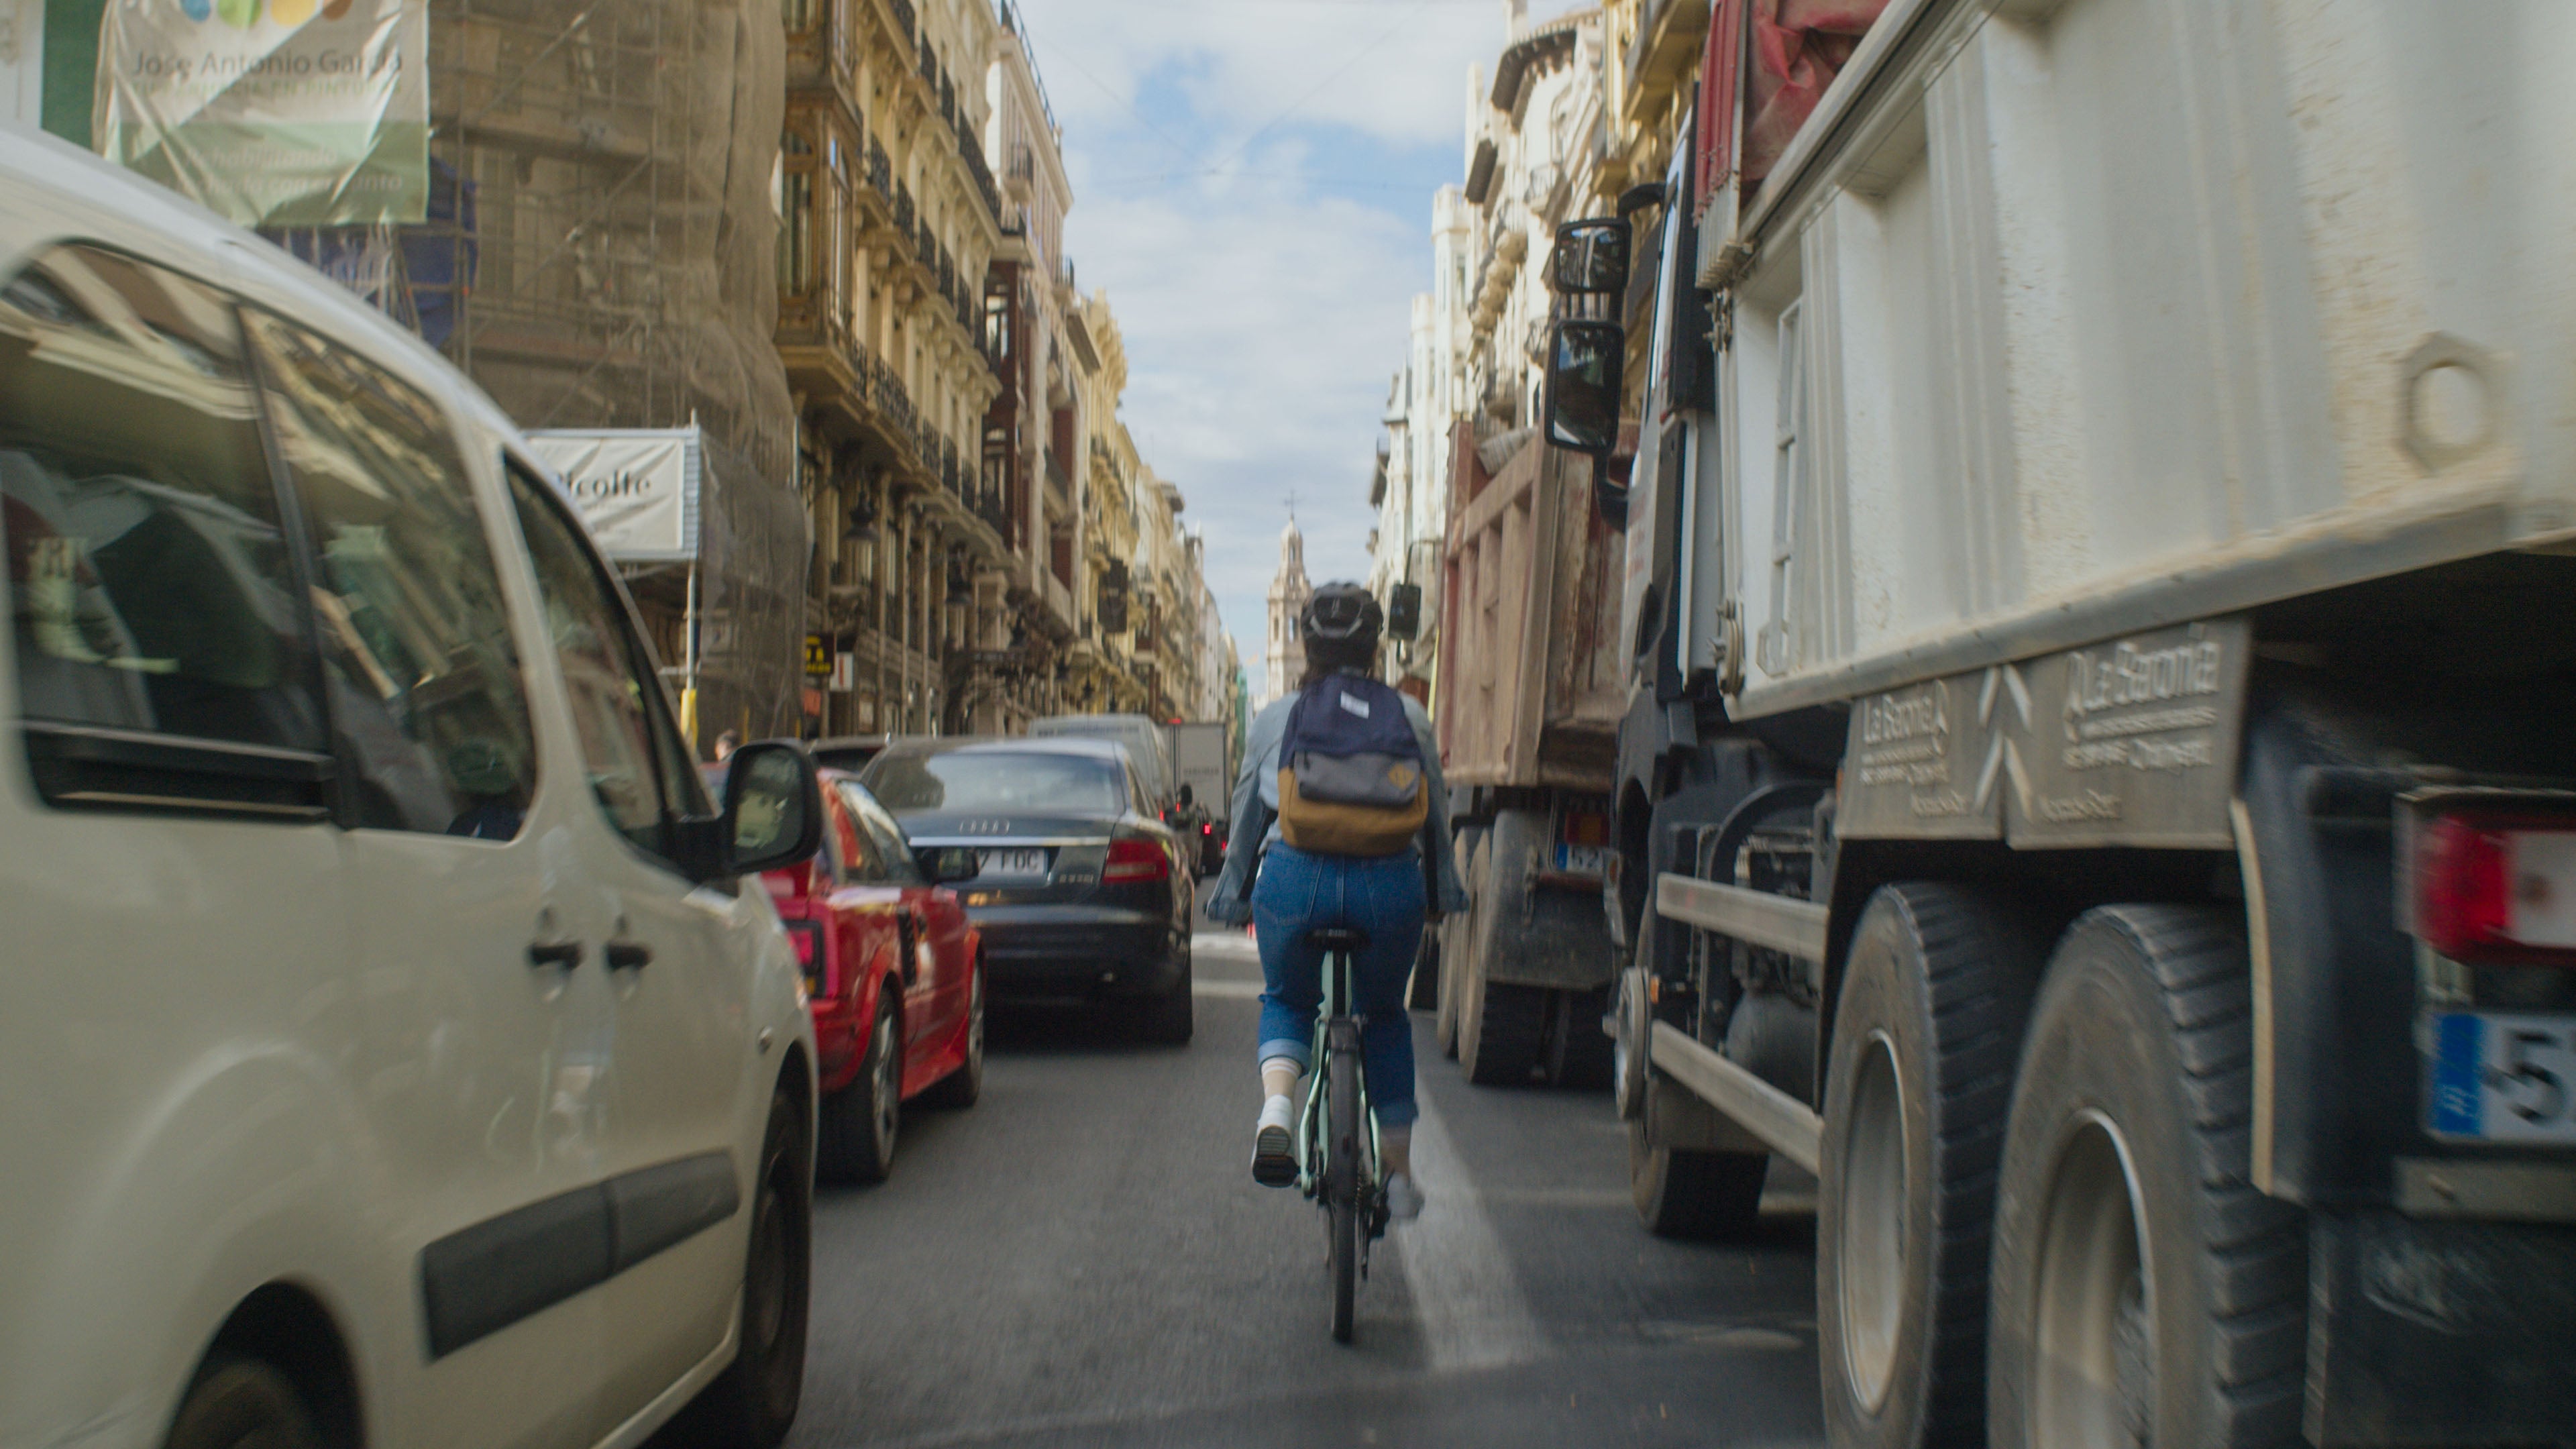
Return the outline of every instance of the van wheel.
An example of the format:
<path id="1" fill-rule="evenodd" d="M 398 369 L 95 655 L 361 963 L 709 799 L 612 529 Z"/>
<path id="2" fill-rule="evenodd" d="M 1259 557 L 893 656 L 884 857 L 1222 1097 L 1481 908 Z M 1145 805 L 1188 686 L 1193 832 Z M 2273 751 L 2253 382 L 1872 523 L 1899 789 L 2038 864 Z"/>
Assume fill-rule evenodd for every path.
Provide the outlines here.
<path id="1" fill-rule="evenodd" d="M 1821 1377 L 1828 1439 L 1840 1449 L 1984 1444 L 1985 1303 L 1995 1173 L 2023 1027 L 2037 974 L 2037 950 L 2009 916 L 1976 894 L 1941 883 L 1906 883 L 1881 887 L 1860 916 L 1835 1010 L 1820 1156 L 1817 1295 Z"/>
<path id="2" fill-rule="evenodd" d="M 869 1184 L 881 1182 L 889 1175 L 899 1129 L 901 1058 L 899 1010 L 892 1005 L 893 985 L 880 988 L 877 1013 L 859 1075 L 848 1087 L 823 1097 L 820 1114 L 821 1146 L 819 1175 L 828 1182 Z"/>
<path id="3" fill-rule="evenodd" d="M 736 1358 L 690 1411 L 703 1431 L 690 1442 L 710 1442 L 724 1449 L 775 1449 L 785 1438 L 798 1412 L 805 1367 L 811 1252 L 811 1178 L 805 1144 L 803 1114 L 794 1098 L 782 1090 L 774 1095 L 752 1205 L 752 1221 L 741 1296 L 740 1347 Z"/>
<path id="4" fill-rule="evenodd" d="M 1994 1242 L 1989 1400 L 1994 1445 L 2077 1449 L 2151 1442 L 2229 1448 L 2302 1442 L 2308 1277 L 2303 1215 L 2257 1191 L 2250 1182 L 2251 998 L 2244 943 L 2233 919 L 2215 909 L 2116 905 L 2088 912 L 2064 937 L 2035 1010 L 2004 1147 Z"/>
<path id="5" fill-rule="evenodd" d="M 324 1449 L 324 1441 L 293 1384 L 275 1369 L 260 1361 L 224 1356 L 209 1360 L 195 1378 L 172 1423 L 167 1449 Z"/>

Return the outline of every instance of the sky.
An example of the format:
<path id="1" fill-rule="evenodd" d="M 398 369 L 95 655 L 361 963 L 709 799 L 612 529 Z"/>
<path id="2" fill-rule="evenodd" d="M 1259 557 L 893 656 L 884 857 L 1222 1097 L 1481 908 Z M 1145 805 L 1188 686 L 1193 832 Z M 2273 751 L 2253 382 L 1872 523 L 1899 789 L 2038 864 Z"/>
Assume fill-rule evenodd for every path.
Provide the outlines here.
<path id="1" fill-rule="evenodd" d="M 1411 297 L 1430 288 L 1430 212 L 1437 187 L 1462 180 L 1470 65 L 1488 76 L 1506 35 L 1507 0 L 1020 0 L 1039 70 L 1058 122 L 1075 199 L 1064 243 L 1084 291 L 1105 290 L 1120 326 L 1130 370 L 1122 414 L 1147 464 L 1186 494 L 1182 525 L 1204 532 L 1208 580 L 1257 686 L 1267 594 L 1292 496 L 1311 581 L 1365 578 L 1374 512 L 1366 497 L 1391 380 L 1404 361 Z M 1529 0 L 1534 20 L 1572 9 L 1571 0 Z"/>

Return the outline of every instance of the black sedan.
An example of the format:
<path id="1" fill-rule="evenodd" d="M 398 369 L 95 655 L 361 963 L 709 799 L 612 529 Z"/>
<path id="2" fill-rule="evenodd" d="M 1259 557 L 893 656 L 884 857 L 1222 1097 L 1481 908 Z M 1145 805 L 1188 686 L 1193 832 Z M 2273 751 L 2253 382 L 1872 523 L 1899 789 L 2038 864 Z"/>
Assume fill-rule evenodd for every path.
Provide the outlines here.
<path id="1" fill-rule="evenodd" d="M 916 849 L 963 845 L 977 851 L 982 870 L 960 894 L 983 940 L 988 988 L 996 1001 L 1111 1002 L 1135 1007 L 1140 1033 L 1152 1040 L 1180 1044 L 1191 1035 L 1192 844 L 1161 820 L 1149 784 L 1135 774 L 1128 751 L 1108 739 L 1061 737 L 912 739 L 893 742 L 868 765 L 861 781 L 901 822 Z"/>

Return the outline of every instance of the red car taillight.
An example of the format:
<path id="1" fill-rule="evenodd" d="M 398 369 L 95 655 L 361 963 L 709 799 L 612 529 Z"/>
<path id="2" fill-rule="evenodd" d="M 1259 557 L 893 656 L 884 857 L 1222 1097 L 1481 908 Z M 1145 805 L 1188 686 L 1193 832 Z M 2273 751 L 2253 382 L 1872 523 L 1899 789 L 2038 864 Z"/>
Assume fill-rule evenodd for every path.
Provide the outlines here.
<path id="1" fill-rule="evenodd" d="M 2413 931 L 2439 955 L 2461 962 L 2513 962 L 2576 965 L 2576 820 L 2469 813 L 2435 815 L 2416 828 L 2412 862 Z"/>
<path id="2" fill-rule="evenodd" d="M 1203 836 L 1213 836 L 1213 823 L 1203 823 L 1201 828 Z"/>
<path id="3" fill-rule="evenodd" d="M 1152 840 L 1117 840 L 1111 842 L 1101 874 L 1102 883 L 1128 883 L 1168 879 L 1170 873 L 1170 862 L 1162 847 Z"/>
<path id="4" fill-rule="evenodd" d="M 827 972 L 827 952 L 820 924 L 808 921 L 789 921 L 784 924 L 790 941 L 796 952 L 809 997 L 819 997 L 824 994 Z"/>

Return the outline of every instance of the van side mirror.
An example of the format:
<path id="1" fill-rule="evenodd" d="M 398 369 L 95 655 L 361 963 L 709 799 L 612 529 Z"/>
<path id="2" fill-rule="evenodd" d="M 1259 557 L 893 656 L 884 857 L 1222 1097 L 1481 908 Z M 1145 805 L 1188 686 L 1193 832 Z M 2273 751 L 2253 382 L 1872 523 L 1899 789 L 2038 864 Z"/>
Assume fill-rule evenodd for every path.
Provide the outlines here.
<path id="1" fill-rule="evenodd" d="M 725 875 L 746 875 L 786 867 L 811 858 L 820 850 L 825 813 L 816 768 L 802 746 L 790 741 L 772 740 L 743 745 L 729 757 L 723 808 L 718 829 Z"/>
<path id="2" fill-rule="evenodd" d="M 1195 805 L 1193 786 L 1186 782 L 1182 782 L 1178 787 L 1176 795 L 1176 803 L 1185 809 Z"/>
<path id="3" fill-rule="evenodd" d="M 1592 321 L 1562 321 L 1555 324 L 1550 337 L 1543 415 L 1547 441 L 1554 446 L 1600 459 L 1614 450 L 1618 438 L 1624 377 L 1624 330 L 1616 323 Z"/>
<path id="4" fill-rule="evenodd" d="M 1630 223 L 1620 218 L 1588 218 L 1565 223 L 1558 228 L 1550 269 L 1551 287 L 1561 295 L 1622 293 L 1627 285 L 1630 265 L 1632 234 Z"/>

